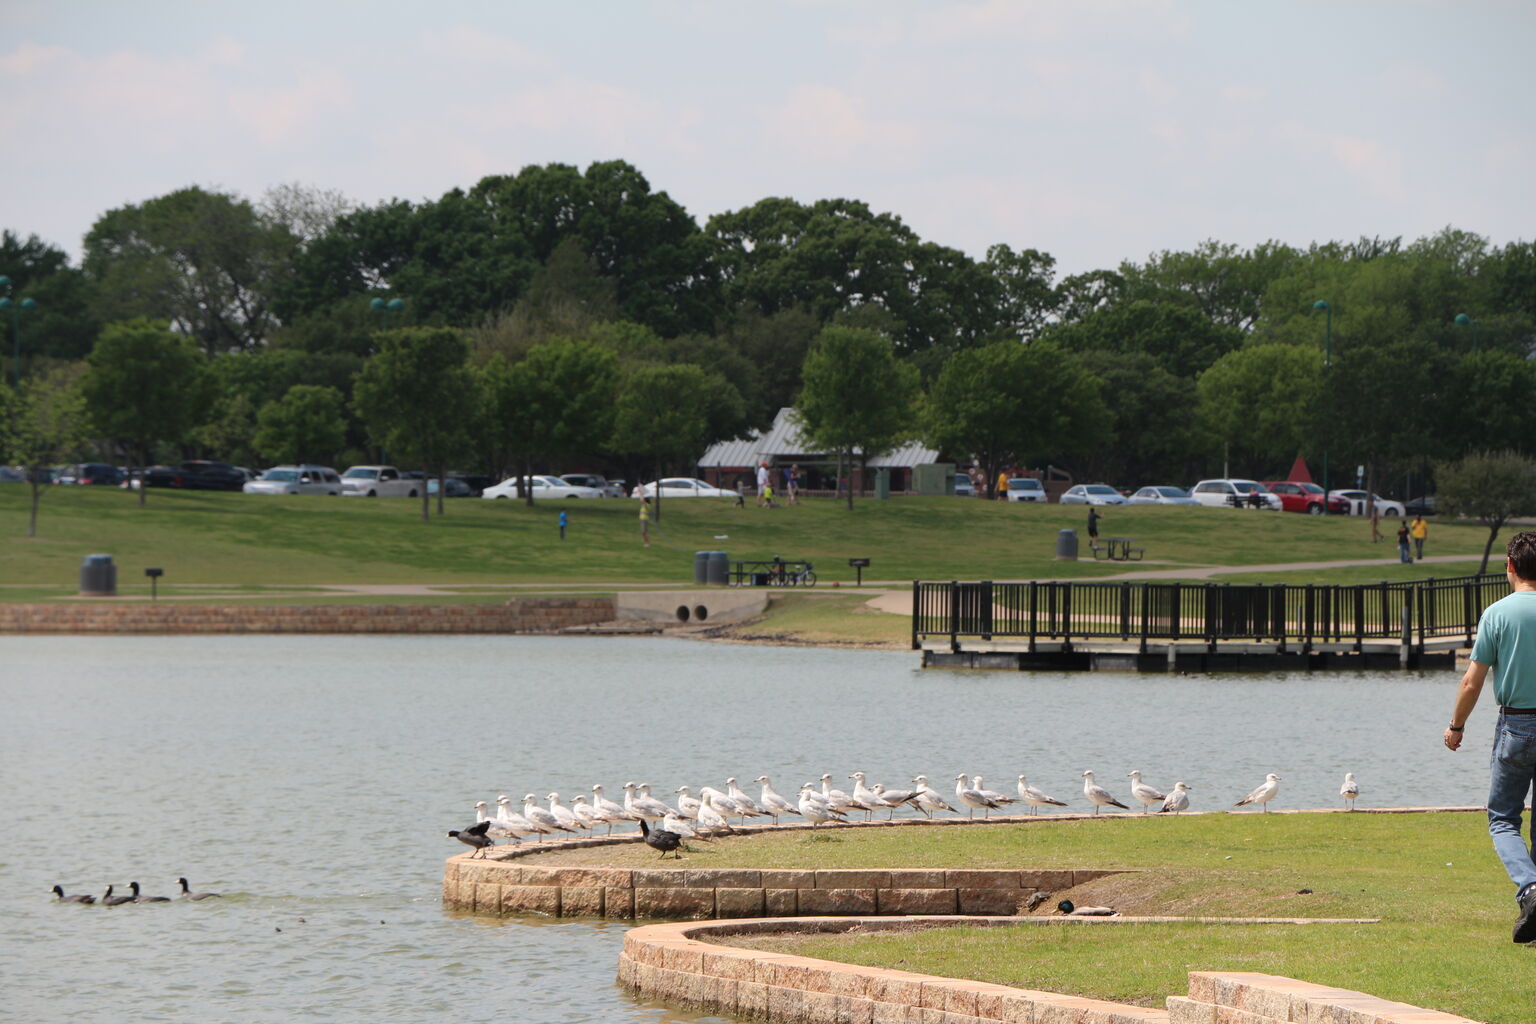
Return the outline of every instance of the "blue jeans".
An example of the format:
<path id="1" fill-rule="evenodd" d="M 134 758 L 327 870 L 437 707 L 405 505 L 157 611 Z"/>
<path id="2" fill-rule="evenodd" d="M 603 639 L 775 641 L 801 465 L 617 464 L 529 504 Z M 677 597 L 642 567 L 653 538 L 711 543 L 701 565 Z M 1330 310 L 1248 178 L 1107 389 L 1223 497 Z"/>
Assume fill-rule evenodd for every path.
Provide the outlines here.
<path id="1" fill-rule="evenodd" d="M 1536 780 L 1536 715 L 1506 715 L 1501 713 L 1497 723 L 1491 762 L 1491 780 L 1488 808 L 1489 829 L 1495 851 L 1515 885 L 1517 893 L 1527 885 L 1536 882 L 1536 865 L 1530 848 L 1522 833 L 1522 810 Z"/>

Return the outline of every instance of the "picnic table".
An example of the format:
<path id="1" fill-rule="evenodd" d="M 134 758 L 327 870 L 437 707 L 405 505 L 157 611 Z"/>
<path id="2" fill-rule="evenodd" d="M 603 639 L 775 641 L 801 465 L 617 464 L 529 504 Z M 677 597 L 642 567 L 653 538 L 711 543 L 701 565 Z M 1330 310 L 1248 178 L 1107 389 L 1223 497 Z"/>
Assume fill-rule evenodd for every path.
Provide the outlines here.
<path id="1" fill-rule="evenodd" d="M 1096 561 L 1105 559 L 1119 561 L 1143 560 L 1144 548 L 1134 547 L 1134 538 L 1122 537 L 1109 537 L 1090 541 L 1090 547 Z"/>

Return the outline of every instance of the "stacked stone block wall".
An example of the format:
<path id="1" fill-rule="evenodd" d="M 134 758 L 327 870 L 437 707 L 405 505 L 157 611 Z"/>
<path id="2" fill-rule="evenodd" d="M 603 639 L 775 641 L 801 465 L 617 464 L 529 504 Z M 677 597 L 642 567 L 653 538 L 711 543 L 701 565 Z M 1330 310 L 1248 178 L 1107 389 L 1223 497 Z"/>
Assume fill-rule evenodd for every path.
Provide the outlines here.
<path id="1" fill-rule="evenodd" d="M 1363 993 L 1265 974 L 1244 972 L 1191 972 L 1188 997 L 1168 997 L 1169 1024 L 1475 1024 L 1467 1018 L 1379 998 Z"/>
<path id="2" fill-rule="evenodd" d="M 553 598 L 520 598 L 494 605 L 327 605 L 293 606 L 189 605 L 178 602 L 105 604 L 0 604 L 0 634 L 484 634 L 551 633 L 571 627 L 610 621 L 616 616 L 614 599 L 599 597 Z"/>

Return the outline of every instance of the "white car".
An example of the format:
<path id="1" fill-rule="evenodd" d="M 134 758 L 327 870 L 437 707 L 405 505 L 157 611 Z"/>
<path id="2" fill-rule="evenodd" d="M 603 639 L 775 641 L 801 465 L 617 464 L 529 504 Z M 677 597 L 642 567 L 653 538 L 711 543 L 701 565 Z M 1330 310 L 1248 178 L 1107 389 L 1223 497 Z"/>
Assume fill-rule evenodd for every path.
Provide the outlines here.
<path id="1" fill-rule="evenodd" d="M 1228 478 L 1200 481 L 1191 490 L 1190 495 L 1200 504 L 1213 507 L 1252 507 L 1256 499 L 1260 507 L 1278 511 L 1282 509 L 1282 502 L 1279 496 L 1270 492 L 1255 480 Z"/>
<path id="2" fill-rule="evenodd" d="M 692 497 L 734 498 L 740 496 L 735 489 L 723 489 L 694 478 L 665 478 L 660 481 L 662 499 Z M 635 490 L 634 497 L 655 497 L 657 484 L 653 482 L 638 486 Z"/>
<path id="3" fill-rule="evenodd" d="M 1130 496 L 1127 503 L 1131 505 L 1178 505 L 1189 506 L 1202 504 L 1182 488 L 1168 485 L 1151 485 L 1139 489 Z"/>
<path id="4" fill-rule="evenodd" d="M 249 494 L 267 494 L 290 495 L 304 494 L 339 495 L 342 490 L 341 480 L 335 470 L 329 467 L 304 464 L 302 465 L 280 466 L 267 470 L 258 479 L 243 484 L 243 492 Z"/>
<path id="5" fill-rule="evenodd" d="M 1365 515 L 1368 492 L 1357 489 L 1346 490 L 1333 490 L 1329 492 L 1330 497 L 1341 498 L 1348 502 L 1350 515 Z M 1405 506 L 1400 502 L 1385 499 L 1378 495 L 1370 495 L 1374 500 L 1375 509 L 1381 517 L 1403 517 L 1406 513 Z"/>
<path id="6" fill-rule="evenodd" d="M 1029 477 L 1014 477 L 1007 481 L 1006 500 L 1010 502 L 1033 502 L 1044 503 L 1048 502 L 1048 496 L 1040 479 Z"/>
<path id="7" fill-rule="evenodd" d="M 492 487 L 486 488 L 480 497 L 487 499 L 514 499 L 525 496 L 530 491 L 534 499 L 572 500 L 602 498 L 604 493 L 595 488 L 570 484 L 557 477 L 540 475 L 522 478 L 525 482 L 526 494 L 520 495 L 518 489 L 519 477 L 511 477 Z"/>
<path id="8" fill-rule="evenodd" d="M 419 496 L 420 481 L 413 479 L 406 479 L 395 466 L 351 466 L 341 477 L 343 496 L 390 497 L 401 497 L 414 498 Z"/>
<path id="9" fill-rule="evenodd" d="M 1059 503 L 1098 506 L 1110 506 L 1127 504 L 1127 499 L 1112 487 L 1102 484 L 1080 484 L 1072 487 L 1062 494 Z"/>

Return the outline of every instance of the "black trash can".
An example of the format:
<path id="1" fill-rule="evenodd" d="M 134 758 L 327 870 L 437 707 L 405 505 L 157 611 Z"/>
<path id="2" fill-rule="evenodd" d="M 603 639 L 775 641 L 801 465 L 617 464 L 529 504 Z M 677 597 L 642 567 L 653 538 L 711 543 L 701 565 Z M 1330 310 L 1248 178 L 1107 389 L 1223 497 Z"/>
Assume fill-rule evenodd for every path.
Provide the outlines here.
<path id="1" fill-rule="evenodd" d="M 723 586 L 728 585 L 730 577 L 730 567 L 727 552 L 721 551 L 707 552 L 708 556 L 706 568 L 706 584 L 715 585 Z"/>
<path id="2" fill-rule="evenodd" d="M 707 574 L 707 566 L 709 557 L 712 552 L 704 551 L 697 551 L 695 554 L 694 567 L 694 583 L 701 585 L 706 584 Z"/>
<path id="3" fill-rule="evenodd" d="M 96 554 L 85 556 L 80 571 L 80 585 L 79 592 L 81 596 L 117 596 L 117 569 L 110 554 Z"/>
<path id="4" fill-rule="evenodd" d="M 1078 538 L 1074 529 L 1061 529 L 1058 535 L 1055 557 L 1059 560 L 1078 560 Z"/>

